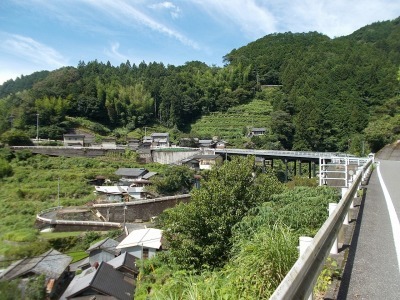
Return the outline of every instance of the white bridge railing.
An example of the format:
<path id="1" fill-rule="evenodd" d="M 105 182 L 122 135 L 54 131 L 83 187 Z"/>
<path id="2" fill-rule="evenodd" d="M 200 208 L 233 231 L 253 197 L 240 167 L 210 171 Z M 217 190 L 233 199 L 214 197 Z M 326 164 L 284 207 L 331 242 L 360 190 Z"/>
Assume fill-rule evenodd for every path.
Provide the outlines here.
<path id="1" fill-rule="evenodd" d="M 371 171 L 373 159 L 369 159 L 365 164 L 357 169 L 354 179 L 349 188 L 342 189 L 342 198 L 310 243 L 300 256 L 289 272 L 272 295 L 270 299 L 274 300 L 289 299 L 310 299 L 312 296 L 313 288 L 322 269 L 326 259 L 330 253 L 337 253 L 337 237 L 343 223 L 346 223 L 348 215 L 348 209 L 352 206 L 353 200 L 357 195 L 357 191 L 360 189 L 362 180 L 365 180 Z"/>

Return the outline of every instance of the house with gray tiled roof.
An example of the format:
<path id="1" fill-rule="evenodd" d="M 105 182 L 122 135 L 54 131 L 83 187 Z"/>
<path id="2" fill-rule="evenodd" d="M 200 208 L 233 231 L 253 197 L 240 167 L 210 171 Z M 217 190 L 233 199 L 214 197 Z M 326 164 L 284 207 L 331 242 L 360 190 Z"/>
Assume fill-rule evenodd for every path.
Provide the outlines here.
<path id="1" fill-rule="evenodd" d="M 0 281 L 7 281 L 19 278 L 28 278 L 34 276 L 44 275 L 46 279 L 47 293 L 51 295 L 56 292 L 58 284 L 63 278 L 69 265 L 72 260 L 72 257 L 63 254 L 53 249 L 52 249 L 38 256 L 23 259 L 16 262 L 11 265 L 0 274 Z"/>
<path id="2" fill-rule="evenodd" d="M 111 265 L 105 262 L 101 262 L 95 269 L 95 267 L 85 270 L 74 278 L 60 299 L 62 300 L 69 299 L 73 299 L 81 297 L 88 297 L 84 299 L 93 299 L 88 296 L 110 296 L 108 299 L 131 300 L 134 298 L 135 287 L 133 278 L 117 270 Z"/>

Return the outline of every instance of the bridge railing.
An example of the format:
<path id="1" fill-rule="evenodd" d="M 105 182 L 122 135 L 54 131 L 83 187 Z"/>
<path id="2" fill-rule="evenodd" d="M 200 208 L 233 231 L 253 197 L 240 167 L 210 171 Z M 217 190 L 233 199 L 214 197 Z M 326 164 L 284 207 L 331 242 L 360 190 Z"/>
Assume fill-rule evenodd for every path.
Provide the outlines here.
<path id="1" fill-rule="evenodd" d="M 274 300 L 287 299 L 309 299 L 312 294 L 314 286 L 326 260 L 337 238 L 339 231 L 347 216 L 349 207 L 350 207 L 357 192 L 361 185 L 362 180 L 370 173 L 372 165 L 372 158 L 358 170 L 358 171 L 349 189 L 345 190 L 344 194 L 340 201 L 337 205 L 335 209 L 317 233 L 308 247 L 300 256 L 289 272 L 285 277 L 273 294 L 270 299 Z"/>

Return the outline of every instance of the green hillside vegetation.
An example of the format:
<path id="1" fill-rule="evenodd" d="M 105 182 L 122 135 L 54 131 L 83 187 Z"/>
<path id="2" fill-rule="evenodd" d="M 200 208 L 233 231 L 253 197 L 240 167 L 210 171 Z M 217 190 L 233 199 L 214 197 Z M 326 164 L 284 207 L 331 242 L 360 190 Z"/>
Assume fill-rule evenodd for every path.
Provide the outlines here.
<path id="1" fill-rule="evenodd" d="M 65 206 L 75 206 L 84 205 L 94 200 L 94 187 L 87 182 L 98 175 L 102 175 L 111 178 L 115 178 L 114 172 L 120 167 L 141 167 L 129 153 L 125 156 L 115 157 L 83 158 L 50 157 L 38 155 L 33 155 L 28 151 L 15 152 L 15 156 L 8 150 L 3 148 L 0 154 L 1 160 L 5 161 L 12 172 L 0 179 L 0 256 L 4 256 L 9 259 L 20 258 L 25 256 L 36 255 L 44 252 L 49 245 L 39 235 L 39 231 L 34 227 L 36 214 L 41 211 L 48 208 L 58 206 L 58 178 L 60 178 L 60 205 Z M 145 165 L 149 170 L 163 172 L 164 165 Z"/>
<path id="2" fill-rule="evenodd" d="M 224 56 L 226 65 L 222 67 L 209 66 L 199 61 L 188 62 L 181 66 L 165 65 L 157 62 L 134 64 L 128 61 L 117 66 L 97 61 L 79 62 L 77 67 L 68 66 L 51 72 L 40 72 L 5 82 L 0 88 L 0 135 L 12 129 L 24 131 L 30 137 L 36 137 L 36 120 L 39 112 L 40 138 L 61 139 L 63 134 L 72 131 L 76 125 L 70 118 L 77 120 L 86 119 L 104 126 L 101 134 L 112 135 L 117 137 L 134 135 L 145 127 L 161 126 L 174 132 L 177 137 L 191 134 L 227 136 L 237 138 L 231 143 L 236 146 L 247 141 L 237 136 L 243 130 L 242 125 L 251 126 L 250 119 L 238 118 L 238 128 L 226 120 L 226 128 L 209 130 L 195 122 L 203 117 L 199 124 L 206 122 L 216 123 L 215 118 L 230 119 L 219 113 L 230 111 L 227 115 L 234 116 L 232 108 L 260 99 L 260 93 L 264 85 L 281 85 L 281 96 L 272 101 L 268 99 L 272 105 L 271 119 L 266 125 L 271 136 L 263 140 L 254 141 L 257 147 L 271 147 L 299 150 L 332 151 L 349 151 L 356 153 L 379 150 L 383 143 L 393 141 L 399 137 L 398 110 L 399 88 L 398 73 L 400 62 L 400 18 L 390 21 L 378 22 L 364 27 L 347 36 L 332 39 L 320 33 L 279 33 L 271 34 L 230 52 Z M 379 134 L 380 126 L 386 128 Z M 276 121 L 280 122 L 275 128 Z"/>
<path id="3" fill-rule="evenodd" d="M 214 112 L 204 116 L 191 126 L 191 135 L 194 137 L 210 137 L 217 136 L 225 140 L 230 141 L 243 138 L 249 131 L 253 127 L 264 127 L 269 128 L 271 119 L 270 115 L 273 109 L 271 104 L 265 100 L 255 99 L 248 103 L 229 108 L 226 112 Z"/>

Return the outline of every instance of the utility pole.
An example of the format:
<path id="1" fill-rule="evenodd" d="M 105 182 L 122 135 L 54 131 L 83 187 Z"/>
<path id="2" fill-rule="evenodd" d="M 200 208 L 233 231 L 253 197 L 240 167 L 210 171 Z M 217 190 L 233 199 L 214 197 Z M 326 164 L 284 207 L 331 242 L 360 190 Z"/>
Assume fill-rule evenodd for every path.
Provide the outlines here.
<path id="1" fill-rule="evenodd" d="M 39 138 L 39 113 L 36 114 L 37 118 L 37 132 L 36 139 L 38 142 Z"/>
<path id="2" fill-rule="evenodd" d="M 58 207 L 60 207 L 60 177 L 58 177 L 58 193 L 57 197 L 58 201 Z"/>

